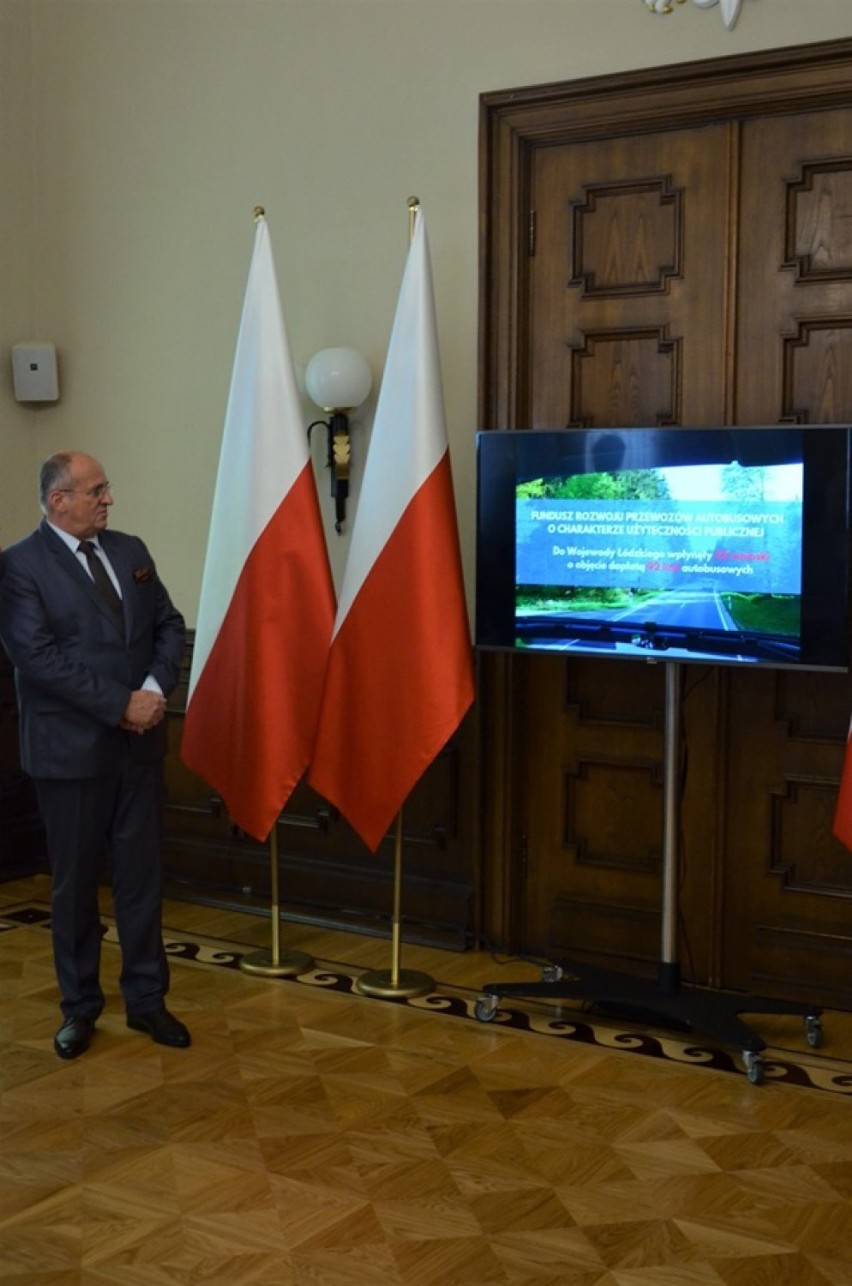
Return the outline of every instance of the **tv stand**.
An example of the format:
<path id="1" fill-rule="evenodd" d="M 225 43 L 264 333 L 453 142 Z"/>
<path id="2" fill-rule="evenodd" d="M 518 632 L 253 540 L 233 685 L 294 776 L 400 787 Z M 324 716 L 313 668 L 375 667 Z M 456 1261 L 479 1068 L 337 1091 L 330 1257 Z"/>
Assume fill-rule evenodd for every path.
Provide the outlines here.
<path id="1" fill-rule="evenodd" d="M 497 1017 L 499 997 L 508 997 L 587 1000 L 599 1009 L 629 1020 L 699 1033 L 739 1048 L 749 1082 L 761 1084 L 765 1071 L 762 1055 L 767 1043 L 741 1018 L 741 1014 L 802 1016 L 807 1044 L 815 1048 L 822 1044 L 822 1011 L 819 1007 L 751 995 L 682 985 L 676 951 L 677 895 L 677 772 L 681 690 L 680 663 L 668 661 L 666 665 L 666 685 L 663 794 L 664 800 L 662 918 L 661 954 L 656 980 L 644 979 L 587 964 L 558 961 L 543 968 L 541 982 L 485 984 L 475 1004 L 475 1016 L 485 1023 Z"/>

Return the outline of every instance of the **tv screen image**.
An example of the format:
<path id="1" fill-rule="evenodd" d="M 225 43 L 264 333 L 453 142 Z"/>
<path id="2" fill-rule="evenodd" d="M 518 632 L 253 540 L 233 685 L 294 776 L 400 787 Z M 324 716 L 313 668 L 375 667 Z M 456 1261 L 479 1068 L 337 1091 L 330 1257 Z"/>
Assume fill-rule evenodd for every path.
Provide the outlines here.
<path id="1" fill-rule="evenodd" d="M 639 658 L 845 669 L 848 661 L 849 432 L 844 426 L 769 426 L 725 429 L 677 428 L 487 432 L 478 434 L 477 643 L 481 646 Z"/>

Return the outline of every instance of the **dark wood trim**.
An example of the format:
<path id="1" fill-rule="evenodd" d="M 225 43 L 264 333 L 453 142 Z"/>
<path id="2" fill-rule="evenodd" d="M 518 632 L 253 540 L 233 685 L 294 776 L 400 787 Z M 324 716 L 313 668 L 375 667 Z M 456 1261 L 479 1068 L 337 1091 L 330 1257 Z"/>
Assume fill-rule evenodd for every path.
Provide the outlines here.
<path id="1" fill-rule="evenodd" d="M 723 119 L 849 106 L 851 98 L 848 71 L 852 51 L 852 38 L 686 62 L 482 94 L 480 100 L 484 122 L 491 135 L 510 120 L 513 129 L 529 142 L 570 141 L 630 134 L 667 127 L 678 128 Z M 554 117 L 554 107 L 559 108 L 558 119 Z"/>

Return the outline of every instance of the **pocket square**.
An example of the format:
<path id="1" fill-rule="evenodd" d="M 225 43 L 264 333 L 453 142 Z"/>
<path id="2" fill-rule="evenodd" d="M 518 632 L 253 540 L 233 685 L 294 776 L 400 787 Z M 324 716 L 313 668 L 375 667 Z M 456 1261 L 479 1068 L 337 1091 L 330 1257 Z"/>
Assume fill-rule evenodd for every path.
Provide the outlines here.
<path id="1" fill-rule="evenodd" d="M 138 584 L 148 581 L 152 577 L 151 567 L 145 566 L 133 570 L 132 575 L 133 581 Z"/>

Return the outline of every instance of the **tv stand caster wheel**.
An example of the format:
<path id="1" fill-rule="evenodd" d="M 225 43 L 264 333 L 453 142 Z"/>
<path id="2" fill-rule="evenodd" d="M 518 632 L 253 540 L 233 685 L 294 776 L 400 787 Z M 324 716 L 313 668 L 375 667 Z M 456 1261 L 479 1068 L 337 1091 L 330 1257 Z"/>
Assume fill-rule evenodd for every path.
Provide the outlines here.
<path id="1" fill-rule="evenodd" d="M 764 1060 L 760 1054 L 746 1049 L 743 1053 L 743 1060 L 748 1080 L 753 1084 L 758 1085 L 763 1083 L 765 1075 L 765 1071 Z"/>
<path id="2" fill-rule="evenodd" d="M 823 1042 L 823 1030 L 821 1017 L 816 1015 L 810 1015 L 805 1018 L 805 1033 L 807 1044 L 813 1048 L 818 1048 L 822 1046 Z"/>
<path id="3" fill-rule="evenodd" d="M 477 1020 L 481 1022 L 490 1022 L 496 1017 L 498 1006 L 496 997 L 489 995 L 477 997 L 474 1008 L 474 1013 Z"/>

